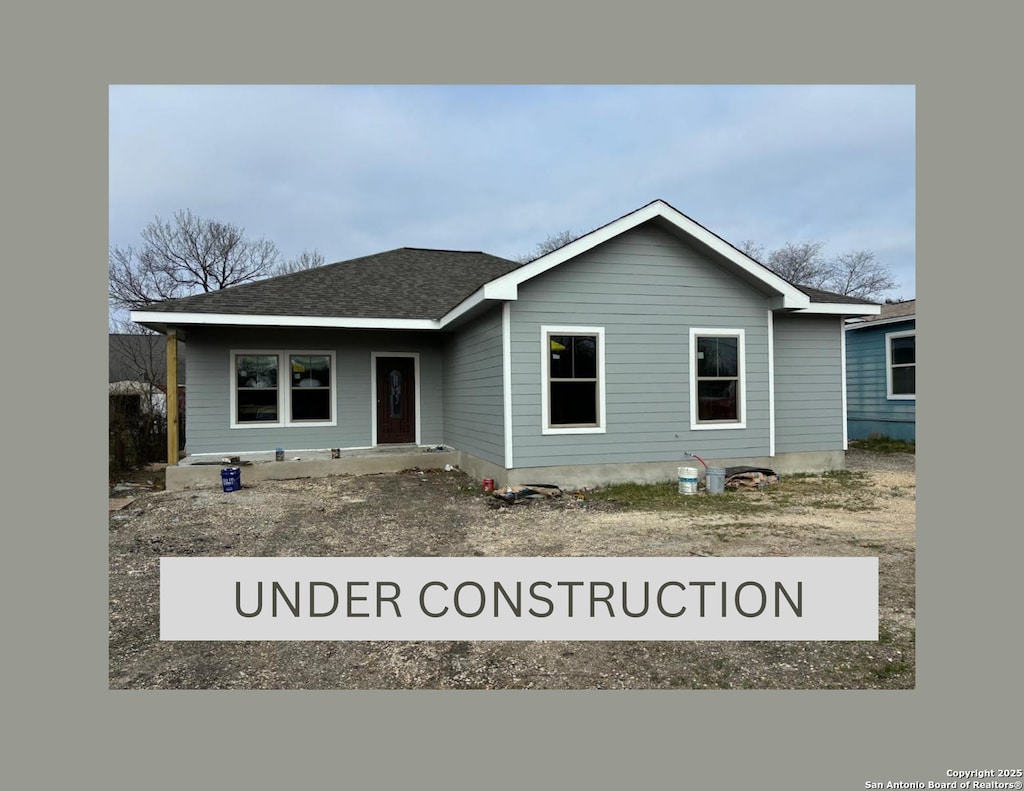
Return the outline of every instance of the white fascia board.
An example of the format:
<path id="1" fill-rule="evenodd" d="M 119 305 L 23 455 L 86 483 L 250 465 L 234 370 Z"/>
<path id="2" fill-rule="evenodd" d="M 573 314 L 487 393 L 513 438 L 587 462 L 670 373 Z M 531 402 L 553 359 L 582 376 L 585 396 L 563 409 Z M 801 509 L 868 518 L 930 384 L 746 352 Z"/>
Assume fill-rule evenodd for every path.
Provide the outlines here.
<path id="1" fill-rule="evenodd" d="M 440 328 L 444 328 L 453 321 L 483 302 L 488 298 L 486 292 L 486 286 L 479 289 L 464 300 L 440 319 L 438 323 Z"/>
<path id="2" fill-rule="evenodd" d="M 167 325 L 228 325 L 274 327 L 327 328 L 426 330 L 436 330 L 441 328 L 441 321 L 429 319 L 368 318 L 301 316 L 278 316 L 242 314 L 183 313 L 144 311 L 131 311 L 130 318 L 133 322 L 144 324 L 148 322 Z"/>
<path id="3" fill-rule="evenodd" d="M 879 315 L 881 309 L 879 305 L 860 305 L 849 303 L 813 303 L 808 307 L 794 311 L 795 313 L 806 314 L 818 314 L 841 315 L 855 316 L 864 315 Z"/>

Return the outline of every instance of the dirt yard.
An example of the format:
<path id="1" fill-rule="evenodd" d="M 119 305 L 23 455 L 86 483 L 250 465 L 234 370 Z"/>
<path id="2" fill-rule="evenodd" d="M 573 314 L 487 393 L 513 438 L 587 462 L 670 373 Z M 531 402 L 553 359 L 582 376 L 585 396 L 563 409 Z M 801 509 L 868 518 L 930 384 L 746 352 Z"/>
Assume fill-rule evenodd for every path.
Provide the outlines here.
<path id="1" fill-rule="evenodd" d="M 256 483 L 237 492 L 135 490 L 109 514 L 110 688 L 133 689 L 910 689 L 915 683 L 915 456 L 850 450 L 847 474 L 786 478 L 762 491 L 729 492 L 718 496 L 666 497 L 651 507 L 601 492 L 503 506 L 458 471 L 408 471 L 397 474 Z M 867 642 L 160 642 L 158 561 L 160 556 L 870 556 L 879 558 L 879 641 Z"/>

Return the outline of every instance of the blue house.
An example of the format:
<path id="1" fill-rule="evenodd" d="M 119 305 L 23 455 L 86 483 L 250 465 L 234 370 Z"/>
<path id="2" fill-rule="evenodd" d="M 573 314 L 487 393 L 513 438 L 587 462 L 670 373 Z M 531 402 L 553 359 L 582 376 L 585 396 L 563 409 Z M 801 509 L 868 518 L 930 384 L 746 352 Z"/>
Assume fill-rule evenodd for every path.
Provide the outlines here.
<path id="1" fill-rule="evenodd" d="M 717 464 L 769 465 L 780 472 L 837 469 L 845 464 L 846 435 L 843 348 L 845 318 L 879 314 L 878 304 L 790 284 L 663 201 L 654 201 L 524 265 L 480 252 L 402 248 L 276 278 L 157 304 L 131 313 L 134 322 L 187 342 L 189 358 L 189 455 L 193 460 L 247 454 L 258 460 L 280 447 L 305 459 L 324 449 L 363 453 L 444 446 L 462 471 L 505 484 L 549 479 L 565 485 L 674 479 L 689 451 Z"/>
<path id="2" fill-rule="evenodd" d="M 846 343 L 847 407 L 849 438 L 855 440 L 881 436 L 909 442 L 916 442 L 916 299 L 882 306 L 879 316 L 849 321 L 845 329 Z"/>

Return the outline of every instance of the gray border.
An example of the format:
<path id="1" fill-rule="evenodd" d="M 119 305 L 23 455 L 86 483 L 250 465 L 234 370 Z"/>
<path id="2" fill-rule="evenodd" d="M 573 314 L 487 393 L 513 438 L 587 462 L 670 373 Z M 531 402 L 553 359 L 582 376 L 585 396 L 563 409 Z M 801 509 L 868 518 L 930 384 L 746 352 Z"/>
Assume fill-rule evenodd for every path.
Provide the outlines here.
<path id="1" fill-rule="evenodd" d="M 294 7 L 250 19 L 241 4 L 226 15 L 229 36 L 205 34 L 196 9 L 179 2 L 171 12 L 132 10 L 131 21 L 93 5 L 56 17 L 48 7 L 8 16 L 7 62 L 32 71 L 33 81 L 7 85 L 5 192 L 15 199 L 4 247 L 17 272 L 6 292 L 8 341 L 31 338 L 32 355 L 7 361 L 48 361 L 31 390 L 8 387 L 7 455 L 20 469 L 9 478 L 5 590 L 16 602 L 5 664 L 11 691 L 4 718 L 16 727 L 5 772 L 20 787 L 56 787 L 93 778 L 113 788 L 300 786 L 311 775 L 345 788 L 362 781 L 385 787 L 403 782 L 460 787 L 676 785 L 682 787 L 863 788 L 866 780 L 943 780 L 946 768 L 999 768 L 1019 759 L 1019 617 L 1014 606 L 1022 534 L 1001 506 L 989 437 L 1006 438 L 1008 406 L 954 423 L 957 405 L 970 403 L 962 377 L 939 376 L 940 360 L 964 373 L 982 333 L 962 333 L 964 313 L 983 327 L 999 316 L 997 295 L 969 301 L 960 272 L 969 268 L 974 284 L 1006 282 L 985 277 L 985 265 L 1007 257 L 993 239 L 1017 201 L 977 180 L 1006 166 L 997 151 L 1016 151 L 1000 119 L 997 53 L 1016 51 L 999 38 L 1014 25 L 993 24 L 967 57 L 962 33 L 976 23 L 889 4 L 832 20 L 782 15 L 777 5 L 741 14 L 728 5 L 700 16 L 623 6 L 620 15 L 591 15 L 586 6 L 494 14 L 483 28 L 435 3 L 396 17 L 394 9 L 348 12 L 318 26 Z M 107 691 L 103 466 L 90 460 L 103 445 L 104 302 L 106 94 L 108 82 L 201 82 L 222 81 L 653 81 L 889 81 L 918 84 L 921 239 L 922 400 L 920 404 L 918 689 L 906 692 L 452 693 L 136 693 Z M 955 53 L 944 47 L 910 46 L 921 41 L 956 41 Z M 300 19 L 289 45 L 279 31 Z M 634 36 L 620 35 L 632 19 L 640 20 Z M 217 14 L 203 5 L 203 26 Z"/>

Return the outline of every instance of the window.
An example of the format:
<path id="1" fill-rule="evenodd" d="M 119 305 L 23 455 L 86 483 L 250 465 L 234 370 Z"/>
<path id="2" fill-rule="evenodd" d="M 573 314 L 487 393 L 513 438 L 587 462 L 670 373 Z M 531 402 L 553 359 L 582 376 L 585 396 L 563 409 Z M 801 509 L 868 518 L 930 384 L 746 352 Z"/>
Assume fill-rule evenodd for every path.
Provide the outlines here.
<path id="1" fill-rule="evenodd" d="M 886 333 L 886 356 L 887 398 L 893 400 L 916 400 L 916 331 Z"/>
<path id="2" fill-rule="evenodd" d="M 232 427 L 277 426 L 305 423 L 333 425 L 335 421 L 334 410 L 334 354 L 330 352 L 233 351 Z"/>
<path id="3" fill-rule="evenodd" d="M 604 373 L 604 347 L 603 328 L 569 327 L 543 327 L 541 332 L 543 368 L 545 379 L 542 391 L 543 433 L 604 433 L 605 417 L 603 385 Z"/>
<path id="4" fill-rule="evenodd" d="M 236 423 L 277 423 L 279 414 L 278 407 L 278 356 L 269 354 L 238 354 L 235 358 L 236 392 Z"/>
<path id="5" fill-rule="evenodd" d="M 319 355 L 290 355 L 291 384 L 290 417 L 291 421 L 329 421 L 332 415 L 331 404 L 331 372 L 330 357 L 324 353 Z"/>
<path id="6" fill-rule="evenodd" d="M 690 329 L 690 365 L 691 429 L 745 428 L 745 387 L 744 330 L 697 329 Z"/>

